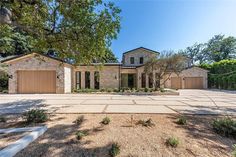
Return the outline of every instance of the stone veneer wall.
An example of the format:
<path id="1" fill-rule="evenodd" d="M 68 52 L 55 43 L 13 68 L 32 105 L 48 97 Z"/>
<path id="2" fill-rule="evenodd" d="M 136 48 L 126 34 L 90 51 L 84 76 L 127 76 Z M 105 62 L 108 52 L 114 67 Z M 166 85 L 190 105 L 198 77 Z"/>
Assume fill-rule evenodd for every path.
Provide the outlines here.
<path id="1" fill-rule="evenodd" d="M 179 76 L 180 77 L 184 78 L 185 77 L 203 77 L 203 87 L 204 89 L 208 88 L 208 82 L 207 77 L 208 79 L 207 71 L 197 67 L 192 67 L 192 68 L 184 70 Z M 165 83 L 165 87 L 168 88 L 172 87 L 171 86 L 171 81 L 169 78 Z M 182 86 L 183 90 L 185 88 L 184 85 L 184 81 L 182 78 Z M 170 77 L 178 77 L 177 75 L 173 73 Z"/>
<path id="2" fill-rule="evenodd" d="M 94 73 L 95 71 L 99 71 L 100 77 L 100 89 L 103 88 L 119 88 L 120 83 L 120 79 L 119 75 L 120 67 L 118 66 L 111 66 L 106 65 L 102 66 L 77 66 L 73 71 L 73 84 L 74 90 L 76 87 L 76 71 L 80 71 L 81 73 L 81 88 L 85 88 L 85 72 L 88 71 L 90 72 L 90 86 L 93 90 L 94 86 Z"/>
<path id="3" fill-rule="evenodd" d="M 20 70 L 54 70 L 56 71 L 56 75 L 60 77 L 58 78 L 56 78 L 56 93 L 64 93 L 64 65 L 61 63 L 55 60 L 45 57 L 37 55 L 33 55 L 26 58 L 23 58 L 12 62 L 8 64 L 8 74 L 12 76 L 13 77 L 9 79 L 9 93 L 17 93 L 17 71 Z"/>
<path id="4" fill-rule="evenodd" d="M 139 50 L 135 50 L 131 52 L 129 52 L 125 54 L 124 55 L 123 62 L 123 66 L 138 66 L 140 65 L 139 62 L 140 57 L 143 57 L 144 59 L 144 63 L 146 63 L 149 59 L 157 56 L 157 53 L 153 53 L 143 49 L 137 49 Z M 134 64 L 130 64 L 130 57 L 134 57 Z"/>

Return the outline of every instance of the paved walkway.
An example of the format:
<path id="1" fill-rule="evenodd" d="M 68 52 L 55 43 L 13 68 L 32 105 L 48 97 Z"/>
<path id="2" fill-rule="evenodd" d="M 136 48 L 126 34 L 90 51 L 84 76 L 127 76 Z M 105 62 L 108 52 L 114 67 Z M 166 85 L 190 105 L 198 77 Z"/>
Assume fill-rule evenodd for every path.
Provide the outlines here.
<path id="1" fill-rule="evenodd" d="M 0 114 L 15 113 L 22 113 L 32 108 L 43 108 L 55 113 L 176 113 L 199 114 L 236 114 L 236 91 L 230 92 L 231 91 L 208 90 L 180 90 L 180 96 L 141 96 L 113 95 L 85 94 L 20 94 L 15 94 L 0 95 Z"/>

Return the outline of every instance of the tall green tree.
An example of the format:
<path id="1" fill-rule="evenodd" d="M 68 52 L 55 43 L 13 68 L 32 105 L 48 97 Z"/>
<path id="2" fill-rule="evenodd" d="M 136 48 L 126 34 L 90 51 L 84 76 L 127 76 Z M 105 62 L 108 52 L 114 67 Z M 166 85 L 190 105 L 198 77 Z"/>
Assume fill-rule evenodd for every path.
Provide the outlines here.
<path id="1" fill-rule="evenodd" d="M 226 59 L 232 59 L 236 57 L 236 38 L 231 36 L 227 37 L 226 37 L 223 35 L 215 35 L 213 38 L 208 41 L 207 46 L 207 50 L 208 60 L 210 61 L 217 62 Z"/>
<path id="2" fill-rule="evenodd" d="M 29 36 L 28 40 L 32 45 L 34 51 L 43 52 L 53 49 L 54 51 L 58 52 L 58 56 L 63 59 L 68 58 L 74 59 L 76 63 L 91 63 L 94 59 L 104 61 L 109 52 L 109 48 L 113 39 L 116 39 L 120 28 L 120 17 L 119 15 L 121 10 L 111 2 L 99 0 L 33 0 L 35 1 L 27 0 L 2 0 L 0 3 L 0 9 L 4 16 L 0 22 L 0 33 L 7 31 L 9 32 L 9 25 L 13 29 L 18 29 L 23 32 L 24 32 Z M 9 43 L 9 49 L 11 49 L 11 45 Z M 14 34 L 10 32 L 10 36 Z"/>

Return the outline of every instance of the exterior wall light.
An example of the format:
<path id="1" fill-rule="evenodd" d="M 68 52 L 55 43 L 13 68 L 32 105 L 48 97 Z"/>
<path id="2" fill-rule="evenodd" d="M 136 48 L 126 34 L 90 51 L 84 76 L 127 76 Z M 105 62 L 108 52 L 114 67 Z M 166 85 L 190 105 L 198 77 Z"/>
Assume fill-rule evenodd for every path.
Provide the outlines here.
<path id="1" fill-rule="evenodd" d="M 11 79 L 13 78 L 13 75 L 8 75 L 8 78 Z"/>

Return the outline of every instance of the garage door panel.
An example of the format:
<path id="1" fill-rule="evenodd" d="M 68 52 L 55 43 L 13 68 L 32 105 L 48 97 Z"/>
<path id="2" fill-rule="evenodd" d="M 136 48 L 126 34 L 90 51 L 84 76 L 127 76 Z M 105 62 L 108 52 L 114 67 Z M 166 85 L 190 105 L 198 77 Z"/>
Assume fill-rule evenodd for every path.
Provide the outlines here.
<path id="1" fill-rule="evenodd" d="M 182 78 L 180 77 L 171 77 L 171 88 L 174 89 L 181 89 L 182 87 Z"/>
<path id="2" fill-rule="evenodd" d="M 38 71 L 18 71 L 18 93 L 56 93 L 56 72 L 54 71 L 42 71 L 36 70 Z"/>
<path id="3" fill-rule="evenodd" d="M 185 82 L 184 80 L 185 84 L 185 88 L 188 89 L 203 89 L 203 77 L 185 77 Z"/>

